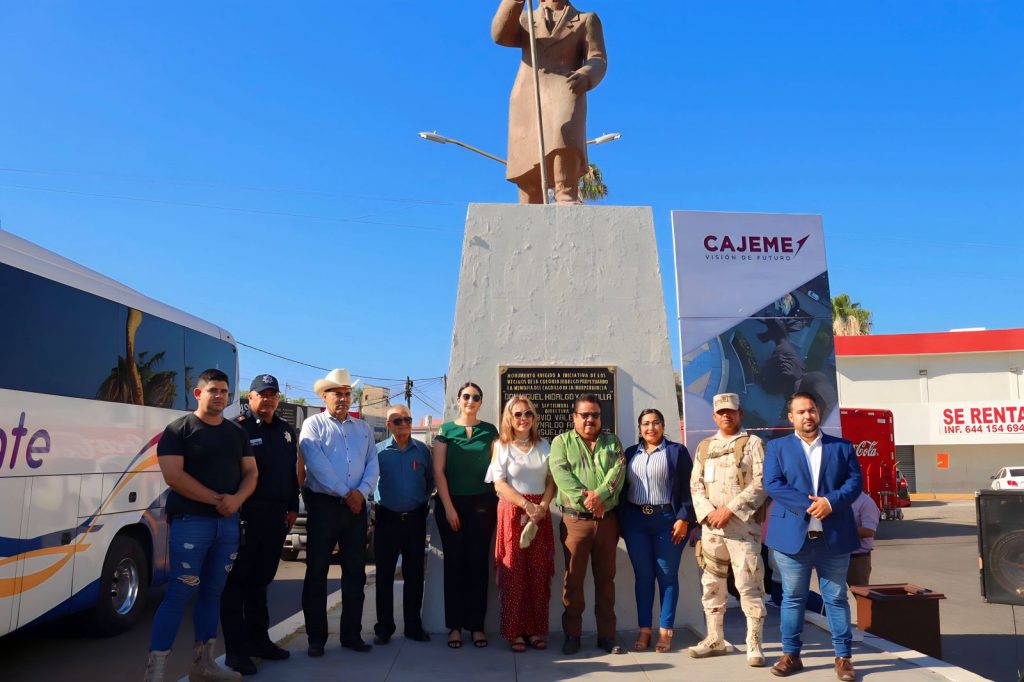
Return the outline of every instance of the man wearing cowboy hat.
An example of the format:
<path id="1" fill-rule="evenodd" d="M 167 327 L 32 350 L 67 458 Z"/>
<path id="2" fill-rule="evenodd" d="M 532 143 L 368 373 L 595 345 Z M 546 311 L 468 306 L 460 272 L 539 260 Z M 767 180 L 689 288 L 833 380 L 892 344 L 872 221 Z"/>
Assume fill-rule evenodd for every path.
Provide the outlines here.
<path id="1" fill-rule="evenodd" d="M 364 597 L 367 524 L 367 500 L 375 489 L 379 473 L 377 453 L 372 431 L 366 423 L 349 415 L 352 398 L 352 384 L 348 370 L 336 369 L 314 384 L 314 390 L 325 402 L 326 410 L 307 419 L 301 428 L 300 445 L 306 469 L 305 498 L 307 505 L 307 568 L 303 585 L 302 602 L 310 656 L 322 656 L 328 635 L 326 608 L 327 578 L 331 555 L 336 543 L 341 547 L 342 582 L 341 646 L 364 653 L 372 648 L 361 639 L 361 621 Z"/>

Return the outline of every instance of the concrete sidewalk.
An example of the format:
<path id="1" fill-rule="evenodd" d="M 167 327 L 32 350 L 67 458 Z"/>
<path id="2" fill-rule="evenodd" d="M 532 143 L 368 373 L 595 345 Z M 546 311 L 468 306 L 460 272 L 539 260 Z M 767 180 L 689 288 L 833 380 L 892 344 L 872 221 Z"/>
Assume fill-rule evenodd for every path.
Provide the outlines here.
<path id="1" fill-rule="evenodd" d="M 307 642 L 300 613 L 274 627 L 270 635 L 293 654 L 289 661 L 257 661 L 260 682 L 295 680 L 316 681 L 402 682 L 441 678 L 448 682 L 488 680 L 496 682 L 545 682 L 575 678 L 590 680 L 679 680 L 717 682 L 721 680 L 775 680 L 767 668 L 748 668 L 743 651 L 745 620 L 737 607 L 729 610 L 726 623 L 727 639 L 741 644 L 737 651 L 727 656 L 702 660 L 691 659 L 684 650 L 698 641 L 696 634 L 677 628 L 672 651 L 666 655 L 648 652 L 609 656 L 596 648 L 594 635 L 584 636 L 582 652 L 570 658 L 561 654 L 562 633 L 551 633 L 548 650 L 516 654 L 494 633 L 488 648 L 473 648 L 467 632 L 461 650 L 448 649 L 445 635 L 435 635 L 431 642 L 419 643 L 396 636 L 388 645 L 376 646 L 368 653 L 358 653 L 339 647 L 338 636 L 340 594 L 335 592 L 329 599 L 330 636 L 324 657 L 311 659 L 306 653 Z M 915 680 L 974 682 L 984 678 L 855 630 L 854 659 L 859 679 Z M 831 642 L 827 632 L 808 621 L 804 632 L 803 671 L 794 677 L 800 681 L 835 680 Z M 765 628 L 766 652 L 769 665 L 780 655 L 778 609 L 770 606 Z M 372 628 L 374 596 L 373 585 L 367 585 L 364 620 Z M 620 630 L 620 643 L 628 647 L 636 637 L 636 630 Z M 363 638 L 372 642 L 372 631 L 364 629 Z"/>

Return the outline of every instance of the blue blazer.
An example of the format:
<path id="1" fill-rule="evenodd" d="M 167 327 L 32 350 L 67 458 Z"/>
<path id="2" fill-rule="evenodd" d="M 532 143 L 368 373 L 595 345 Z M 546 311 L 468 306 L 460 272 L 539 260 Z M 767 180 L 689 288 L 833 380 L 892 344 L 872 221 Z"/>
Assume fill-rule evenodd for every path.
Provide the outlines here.
<path id="1" fill-rule="evenodd" d="M 695 522 L 695 518 L 689 484 L 692 467 L 692 459 L 687 449 L 684 445 L 670 441 L 666 437 L 665 442 L 669 468 L 669 477 L 671 485 L 672 506 L 678 520 L 682 520 L 688 522 L 692 528 Z M 639 451 L 641 444 L 636 444 L 629 447 L 625 452 L 626 468 L 632 459 Z M 629 476 L 627 471 L 620 500 L 623 504 L 628 501 Z"/>
<path id="2" fill-rule="evenodd" d="M 810 470 L 799 437 L 793 434 L 768 442 L 766 449 L 764 468 L 764 482 L 767 493 L 774 501 L 770 517 L 766 543 L 770 547 L 787 554 L 798 554 L 806 540 L 810 515 L 805 511 L 810 504 L 808 497 L 813 493 Z M 830 550 L 837 553 L 852 553 L 860 543 L 851 505 L 863 491 L 861 469 L 852 444 L 846 440 L 822 433 L 822 459 L 817 489 L 819 497 L 825 497 L 831 505 L 833 512 L 822 521 L 825 542 Z"/>

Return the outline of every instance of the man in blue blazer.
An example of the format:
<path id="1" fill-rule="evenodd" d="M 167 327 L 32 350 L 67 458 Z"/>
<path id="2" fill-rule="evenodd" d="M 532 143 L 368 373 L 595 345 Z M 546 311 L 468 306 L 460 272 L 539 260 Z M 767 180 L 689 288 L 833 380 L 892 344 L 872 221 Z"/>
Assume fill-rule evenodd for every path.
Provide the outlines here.
<path id="1" fill-rule="evenodd" d="M 775 676 L 785 677 L 803 668 L 800 658 L 805 606 L 812 568 L 817 572 L 836 655 L 835 666 L 837 677 L 845 682 L 856 679 L 851 657 L 851 628 L 846 579 L 850 555 L 860 544 L 851 506 L 862 490 L 861 471 L 852 443 L 821 433 L 819 408 L 813 395 L 800 392 L 790 397 L 787 403 L 788 415 L 795 434 L 770 441 L 765 452 L 764 479 L 766 491 L 773 500 L 766 543 L 775 553 L 775 559 L 782 577 L 783 597 L 781 620 L 783 655 L 770 670 Z"/>

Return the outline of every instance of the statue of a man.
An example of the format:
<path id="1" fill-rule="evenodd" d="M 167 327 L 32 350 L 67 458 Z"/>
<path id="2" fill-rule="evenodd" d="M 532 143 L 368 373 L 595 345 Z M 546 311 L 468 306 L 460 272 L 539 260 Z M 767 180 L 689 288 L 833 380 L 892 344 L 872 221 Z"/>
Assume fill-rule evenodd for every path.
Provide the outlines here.
<path id="1" fill-rule="evenodd" d="M 554 184 L 556 203 L 579 203 L 579 180 L 589 170 L 586 143 L 586 93 L 602 81 L 607 65 L 602 26 L 595 13 L 581 13 L 565 0 L 541 0 L 535 16 L 535 28 L 548 184 Z M 543 203 L 545 189 L 541 187 L 537 116 L 527 14 L 524 10 L 524 0 L 502 0 L 492 22 L 492 37 L 498 45 L 522 49 L 522 59 L 510 98 L 507 179 L 519 187 L 520 203 Z"/>

